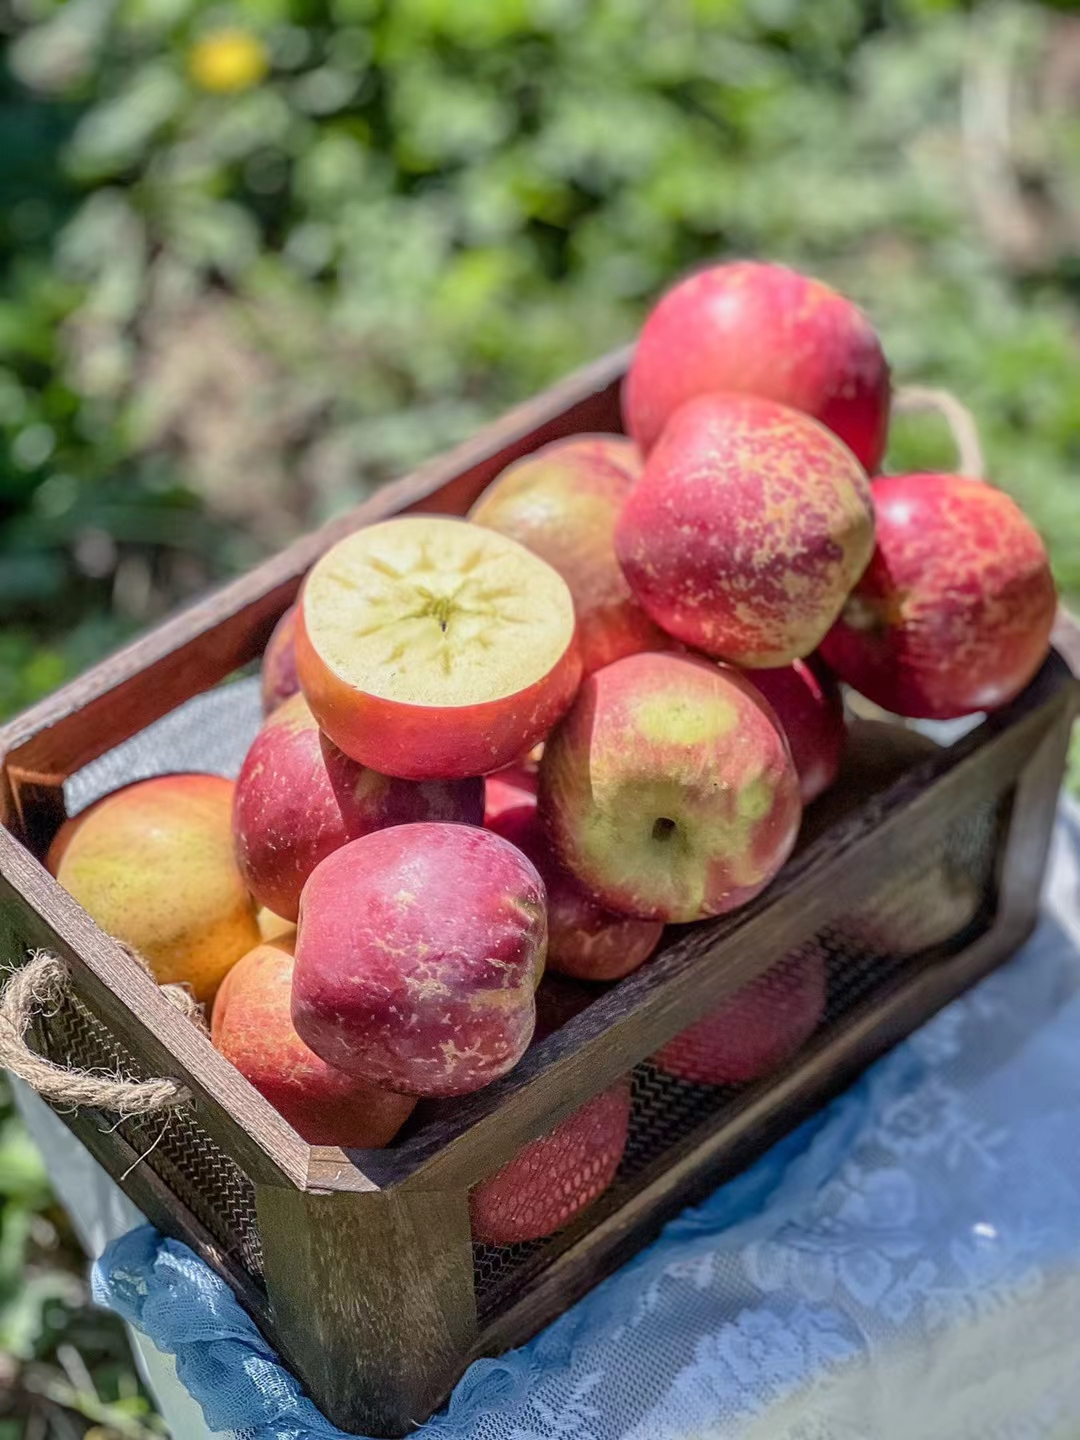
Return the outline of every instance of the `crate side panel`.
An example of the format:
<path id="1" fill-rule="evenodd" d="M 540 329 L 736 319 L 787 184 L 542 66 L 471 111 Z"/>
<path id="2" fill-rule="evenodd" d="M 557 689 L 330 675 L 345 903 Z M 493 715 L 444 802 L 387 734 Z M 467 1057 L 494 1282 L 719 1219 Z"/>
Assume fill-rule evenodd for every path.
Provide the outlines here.
<path id="1" fill-rule="evenodd" d="M 478 1311 L 484 1324 L 515 1302 L 554 1260 L 709 1133 L 727 1125 L 754 1092 L 760 1092 L 781 1068 L 796 1060 L 802 1045 L 817 1044 L 840 1032 L 846 1021 L 921 969 L 958 953 L 991 928 L 996 910 L 996 868 L 1009 812 L 1010 796 L 978 802 L 943 832 L 937 844 L 895 873 L 870 882 L 863 900 L 772 967 L 748 988 L 753 995 L 729 1009 L 730 1023 L 702 1033 L 690 1030 L 631 1072 L 631 1112 L 626 1148 L 612 1186 L 559 1233 L 547 1238 L 473 1246 Z M 773 1127 L 761 1134 L 761 1150 L 781 1133 Z M 534 1202 L 523 1192 L 521 1205 Z"/>

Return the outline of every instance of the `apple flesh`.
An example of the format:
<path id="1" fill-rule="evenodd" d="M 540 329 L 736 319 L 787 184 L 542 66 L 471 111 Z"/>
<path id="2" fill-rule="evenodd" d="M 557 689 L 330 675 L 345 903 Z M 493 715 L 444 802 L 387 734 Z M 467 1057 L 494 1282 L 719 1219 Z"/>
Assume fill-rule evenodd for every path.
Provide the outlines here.
<path id="1" fill-rule="evenodd" d="M 587 1102 L 545 1136 L 526 1145 L 506 1166 L 473 1187 L 468 1198 L 472 1236 L 475 1243 L 505 1245 L 546 1237 L 563 1228 L 608 1188 L 618 1169 L 626 1146 L 631 1108 L 630 1081 L 624 1080 Z"/>
<path id="2" fill-rule="evenodd" d="M 826 1001 L 826 959 L 824 949 L 812 941 L 736 991 L 710 1014 L 681 1032 L 652 1057 L 652 1063 L 667 1074 L 698 1085 L 731 1085 L 745 1083 L 770 1073 L 801 1048 L 823 1019 Z"/>
<path id="3" fill-rule="evenodd" d="M 822 646 L 823 656 L 843 681 L 888 712 L 915 718 L 946 719 L 997 708 L 1014 698 L 1031 680 L 1047 656 L 1057 600 L 1046 548 L 1013 499 L 984 482 L 956 475 L 919 473 L 886 477 L 874 483 L 874 499 L 878 528 L 875 555 Z"/>
<path id="4" fill-rule="evenodd" d="M 885 450 L 890 406 L 890 376 L 879 338 L 864 314 L 851 302 L 821 282 L 776 264 L 742 261 L 711 267 L 688 277 L 665 294 L 651 312 L 640 335 L 622 395 L 626 429 L 644 451 L 650 451 L 674 413 L 689 400 L 707 393 L 740 392 L 761 396 L 811 415 L 842 439 L 868 473 L 877 471 Z"/>
<path id="5" fill-rule="evenodd" d="M 839 771 L 846 741 L 846 729 L 843 704 L 838 684 L 823 664 L 812 657 L 775 670 L 761 669 L 748 672 L 745 676 L 770 704 L 788 741 L 799 780 L 802 802 L 806 806 L 825 792 L 835 781 Z"/>
<path id="6" fill-rule="evenodd" d="M 613 537 L 617 517 L 641 470 L 624 467 L 619 447 L 629 444 L 618 437 L 590 435 L 555 441 L 509 466 L 483 493 L 470 512 L 470 520 L 515 539 L 549 563 L 565 579 L 573 598 L 584 674 L 637 651 L 670 648 L 671 642 L 636 603 L 616 558 Z"/>
<path id="7" fill-rule="evenodd" d="M 618 912 L 666 922 L 694 921 L 730 911 L 760 892 L 783 864 L 795 841 L 801 812 L 797 777 L 787 744 L 764 701 L 740 675 L 696 657 L 654 653 L 631 656 L 589 676 L 570 711 L 548 740 L 540 768 L 539 813 L 559 861 L 599 904 Z"/>
<path id="8" fill-rule="evenodd" d="M 290 921 L 298 918 L 301 889 L 319 862 L 342 845 L 372 831 L 394 825 L 425 821 L 441 821 L 480 825 L 483 817 L 483 781 L 479 779 L 417 782 L 385 776 L 349 758 L 321 732 L 303 696 L 297 694 L 280 705 L 266 721 L 249 750 L 235 785 L 233 828 L 238 866 L 249 889 L 261 905 Z"/>
<path id="9" fill-rule="evenodd" d="M 745 668 L 777 668 L 809 654 L 822 641 L 871 557 L 874 541 L 873 507 L 868 479 L 849 450 L 819 423 L 796 411 L 756 396 L 712 395 L 691 401 L 675 414 L 647 461 L 644 476 L 629 495 L 616 528 L 616 551 L 630 585 L 641 605 L 664 630 L 694 648 Z"/>
<path id="10" fill-rule="evenodd" d="M 565 582 L 548 564 L 514 541 L 482 527 L 439 516 L 404 516 L 354 532 L 321 557 L 305 581 L 297 626 L 297 664 L 302 688 L 321 728 L 347 755 L 379 772 L 408 779 L 459 778 L 489 773 L 510 763 L 542 738 L 568 706 L 580 680 L 573 602 Z"/>
<path id="11" fill-rule="evenodd" d="M 268 716 L 281 704 L 300 690 L 295 657 L 295 632 L 297 608 L 294 604 L 286 610 L 277 623 L 264 650 L 260 676 L 260 688 L 263 713 Z"/>
<path id="12" fill-rule="evenodd" d="M 258 945 L 231 968 L 217 995 L 213 1008 L 211 1042 L 268 1100 L 308 1144 L 377 1149 L 390 1141 L 415 1107 L 416 1099 L 376 1088 L 327 1065 L 304 1044 L 291 1025 L 290 1010 L 294 962 L 290 940 L 280 939 Z"/>
<path id="13" fill-rule="evenodd" d="M 486 821 L 488 826 L 513 844 L 534 863 L 544 882 L 547 895 L 548 944 L 547 967 L 563 975 L 589 981 L 614 981 L 638 969 L 655 951 L 663 933 L 662 923 L 611 912 L 595 901 L 557 862 L 537 817 L 535 796 L 529 796 L 529 804 L 521 803 Z"/>
<path id="14" fill-rule="evenodd" d="M 104 930 L 143 955 L 159 983 L 188 983 L 198 1001 L 210 1000 L 230 967 L 260 941 L 255 908 L 233 856 L 231 823 L 234 783 L 217 776 L 184 772 L 132 783 L 94 805 L 73 821 L 64 838 L 56 866 L 56 878 Z"/>
<path id="15" fill-rule="evenodd" d="M 320 863 L 302 891 L 291 1016 L 298 1034 L 325 1062 L 378 1086 L 407 1094 L 441 1097 L 477 1090 L 511 1069 L 523 1055 L 534 1030 L 536 986 L 543 971 L 547 937 L 544 884 L 532 863 L 495 833 L 465 825 L 422 823 L 376 831 L 342 847 Z"/>

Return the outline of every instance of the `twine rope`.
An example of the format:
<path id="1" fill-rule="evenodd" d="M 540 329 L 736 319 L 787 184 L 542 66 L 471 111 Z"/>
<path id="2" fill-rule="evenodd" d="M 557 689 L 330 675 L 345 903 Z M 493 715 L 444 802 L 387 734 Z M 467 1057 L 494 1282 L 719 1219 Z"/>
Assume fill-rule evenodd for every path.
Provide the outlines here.
<path id="1" fill-rule="evenodd" d="M 36 1015 L 55 1013 L 64 1000 L 71 974 L 67 964 L 49 951 L 37 950 L 25 964 L 15 971 L 0 993 L 0 1065 L 22 1080 L 46 1100 L 59 1105 L 83 1106 L 111 1112 L 127 1118 L 175 1109 L 188 1103 L 192 1095 L 180 1082 L 167 1078 L 136 1081 L 65 1067 L 42 1056 L 30 1047 L 27 1037 Z M 195 1023 L 202 1023 L 201 1008 L 185 986 L 166 985 L 161 987 L 169 1002 Z M 150 969 L 143 958 L 129 947 L 121 947 L 145 969 Z"/>
<path id="2" fill-rule="evenodd" d="M 945 421 L 957 451 L 957 473 L 971 478 L 986 479 L 985 459 L 976 420 L 969 408 L 950 391 L 934 387 L 918 385 L 906 385 L 896 388 L 892 402 L 895 413 L 937 412 Z"/>

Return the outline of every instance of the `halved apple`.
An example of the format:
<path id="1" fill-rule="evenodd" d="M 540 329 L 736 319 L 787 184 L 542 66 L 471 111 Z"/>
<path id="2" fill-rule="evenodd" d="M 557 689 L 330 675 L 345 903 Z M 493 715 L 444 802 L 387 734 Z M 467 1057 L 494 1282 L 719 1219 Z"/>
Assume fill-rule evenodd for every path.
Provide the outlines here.
<path id="1" fill-rule="evenodd" d="M 352 533 L 327 552 L 307 576 L 298 616 L 296 639 L 297 668 L 304 694 L 322 729 L 345 754 L 384 774 L 417 780 L 484 775 L 509 763 L 542 738 L 570 705 L 581 677 L 572 598 L 565 582 L 552 567 L 511 539 L 463 521 L 439 516 L 404 516 Z"/>

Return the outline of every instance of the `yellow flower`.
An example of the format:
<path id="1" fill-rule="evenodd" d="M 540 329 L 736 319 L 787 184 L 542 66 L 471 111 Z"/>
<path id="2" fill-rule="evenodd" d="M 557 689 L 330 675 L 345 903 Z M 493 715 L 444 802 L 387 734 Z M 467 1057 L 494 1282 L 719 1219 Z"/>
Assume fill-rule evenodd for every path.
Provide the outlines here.
<path id="1" fill-rule="evenodd" d="M 266 49 L 259 38 L 247 30 L 232 27 L 218 29 L 205 35 L 194 44 L 189 55 L 189 71 L 194 83 L 204 90 L 216 93 L 237 93 L 257 85 L 267 73 L 269 61 Z"/>

